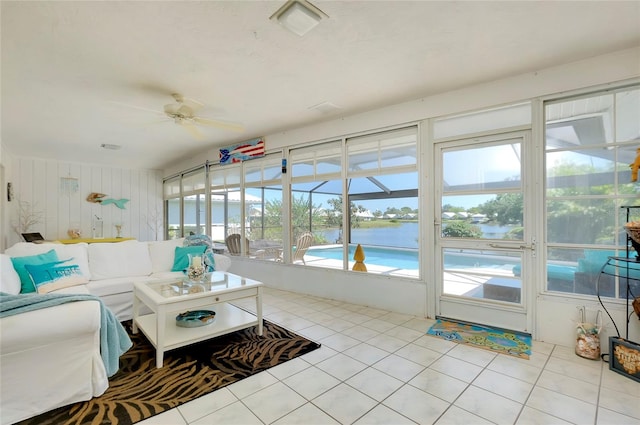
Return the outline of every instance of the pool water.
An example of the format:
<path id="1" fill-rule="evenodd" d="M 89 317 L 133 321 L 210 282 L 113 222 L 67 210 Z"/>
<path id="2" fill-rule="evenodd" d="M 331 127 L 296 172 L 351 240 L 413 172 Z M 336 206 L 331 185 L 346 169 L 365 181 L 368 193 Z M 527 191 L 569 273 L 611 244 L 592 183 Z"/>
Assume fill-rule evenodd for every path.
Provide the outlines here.
<path id="1" fill-rule="evenodd" d="M 365 256 L 364 263 L 400 269 L 413 270 L 418 270 L 419 258 L 419 254 L 417 249 L 404 249 L 385 247 L 376 247 L 368 246 L 363 248 Z M 457 269 L 474 268 L 487 268 L 511 270 L 517 264 L 519 264 L 519 258 L 510 259 L 502 258 L 497 258 L 493 256 L 484 256 L 478 253 L 445 252 L 444 258 L 445 262 L 445 269 L 453 268 Z M 343 256 L 343 251 L 341 246 L 332 246 L 327 248 L 319 247 L 313 247 L 307 251 L 307 255 L 328 259 L 342 260 Z M 352 245 L 349 248 L 349 260 L 353 262 L 353 258 L 356 246 Z"/>
<path id="2" fill-rule="evenodd" d="M 366 263 L 402 269 L 418 269 L 418 250 L 413 250 L 373 247 L 363 247 L 365 258 L 364 263 Z M 307 251 L 307 255 L 330 259 L 343 260 L 343 252 L 342 247 L 333 247 L 327 248 L 315 247 Z M 349 246 L 349 258 L 352 262 L 356 247 L 354 246 Z"/>

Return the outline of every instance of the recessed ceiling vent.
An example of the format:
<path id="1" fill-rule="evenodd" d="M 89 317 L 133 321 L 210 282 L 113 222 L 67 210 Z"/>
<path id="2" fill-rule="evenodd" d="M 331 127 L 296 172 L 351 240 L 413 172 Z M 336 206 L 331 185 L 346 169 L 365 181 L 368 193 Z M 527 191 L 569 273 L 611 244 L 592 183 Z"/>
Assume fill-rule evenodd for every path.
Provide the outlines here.
<path id="1" fill-rule="evenodd" d="M 307 109 L 312 110 L 314 110 L 319 112 L 322 114 L 327 114 L 337 110 L 342 109 L 341 108 L 334 104 L 330 102 L 322 102 L 322 103 L 312 106 Z"/>
<path id="2" fill-rule="evenodd" d="M 329 18 L 326 14 L 306 0 L 289 0 L 269 18 L 275 21 L 297 35 L 303 36 L 312 29 L 319 24 L 322 19 Z"/>

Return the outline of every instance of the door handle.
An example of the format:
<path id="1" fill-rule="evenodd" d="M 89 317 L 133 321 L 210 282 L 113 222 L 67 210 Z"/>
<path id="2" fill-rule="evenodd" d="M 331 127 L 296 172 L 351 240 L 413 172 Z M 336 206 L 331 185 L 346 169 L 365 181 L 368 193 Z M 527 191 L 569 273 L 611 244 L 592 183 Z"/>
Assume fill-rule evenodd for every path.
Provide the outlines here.
<path id="1" fill-rule="evenodd" d="M 493 248 L 506 249 L 529 249 L 534 250 L 536 246 L 532 245 L 519 245 L 517 246 L 509 245 L 489 244 L 489 246 Z"/>
<path id="2" fill-rule="evenodd" d="M 532 252 L 532 256 L 536 257 L 535 256 L 536 250 L 536 244 L 535 239 L 534 239 L 531 244 L 523 244 L 515 246 L 511 245 L 506 245 L 496 244 L 490 243 L 489 246 L 493 248 L 504 249 L 520 249 L 525 250 L 525 249 L 533 251 Z"/>
<path id="3" fill-rule="evenodd" d="M 524 249 L 535 250 L 536 248 L 536 244 L 534 239 L 531 244 L 522 244 L 517 246 L 509 245 L 503 245 L 490 243 L 489 246 L 494 248 L 509 249 Z"/>

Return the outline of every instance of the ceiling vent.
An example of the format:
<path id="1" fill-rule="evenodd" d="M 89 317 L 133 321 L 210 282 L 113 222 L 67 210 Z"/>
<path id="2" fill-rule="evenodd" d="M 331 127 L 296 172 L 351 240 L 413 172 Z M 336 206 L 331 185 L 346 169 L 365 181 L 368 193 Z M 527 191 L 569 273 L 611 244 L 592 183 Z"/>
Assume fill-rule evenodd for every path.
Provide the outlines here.
<path id="1" fill-rule="evenodd" d="M 274 20 L 292 32 L 300 36 L 303 36 L 312 29 L 319 24 L 322 19 L 329 18 L 326 14 L 306 0 L 289 0 L 269 18 Z"/>
<path id="2" fill-rule="evenodd" d="M 322 114 L 327 114 L 334 111 L 341 109 L 341 108 L 334 104 L 330 102 L 322 102 L 322 103 L 312 106 L 307 109 L 311 110 L 314 110 L 319 112 Z"/>

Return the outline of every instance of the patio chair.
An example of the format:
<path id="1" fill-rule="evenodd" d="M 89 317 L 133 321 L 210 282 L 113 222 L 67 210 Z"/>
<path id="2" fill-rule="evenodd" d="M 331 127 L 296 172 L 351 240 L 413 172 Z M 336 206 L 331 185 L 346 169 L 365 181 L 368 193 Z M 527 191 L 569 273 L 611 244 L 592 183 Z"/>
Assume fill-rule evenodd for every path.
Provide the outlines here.
<path id="1" fill-rule="evenodd" d="M 226 245 L 230 255 L 238 256 L 241 255 L 241 242 L 243 238 L 240 234 L 230 234 L 225 240 Z M 245 243 L 245 254 L 248 255 L 249 253 L 249 240 L 244 239 Z"/>
<path id="2" fill-rule="evenodd" d="M 296 243 L 293 253 L 292 262 L 294 263 L 298 261 L 302 261 L 306 265 L 304 257 L 308 249 L 313 242 L 314 238 L 313 233 L 307 232 L 299 236 Z"/>

